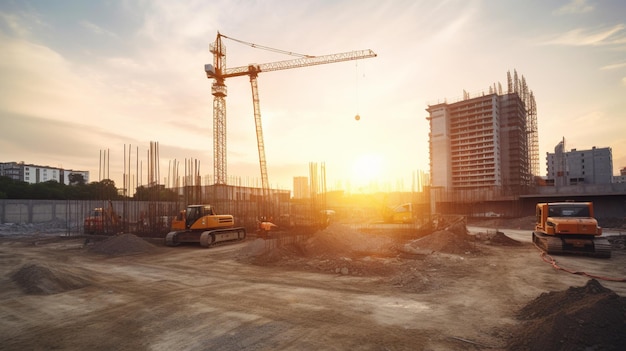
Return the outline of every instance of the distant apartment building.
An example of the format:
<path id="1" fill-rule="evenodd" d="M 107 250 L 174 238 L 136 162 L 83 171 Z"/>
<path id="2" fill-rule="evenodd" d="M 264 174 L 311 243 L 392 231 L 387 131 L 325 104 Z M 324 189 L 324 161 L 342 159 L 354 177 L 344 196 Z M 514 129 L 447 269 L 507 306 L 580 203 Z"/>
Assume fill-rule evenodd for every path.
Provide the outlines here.
<path id="1" fill-rule="evenodd" d="M 626 183 L 626 167 L 625 167 L 620 170 L 620 175 L 616 176 L 613 177 L 613 183 Z"/>
<path id="2" fill-rule="evenodd" d="M 302 176 L 298 176 L 293 178 L 293 197 L 296 199 L 310 198 L 310 188 L 309 186 L 308 177 Z"/>
<path id="3" fill-rule="evenodd" d="M 612 171 L 613 170 L 612 151 L 610 147 L 600 148 L 592 147 L 592 149 L 582 150 L 573 149 L 570 151 L 566 151 L 565 138 L 555 148 L 555 153 L 547 153 L 547 174 L 546 181 L 547 185 L 564 186 L 582 184 L 609 184 L 614 182 Z"/>
<path id="4" fill-rule="evenodd" d="M 5 176 L 18 181 L 23 181 L 30 184 L 33 184 L 50 181 L 54 181 L 68 185 L 70 184 L 70 174 L 79 174 L 83 176 L 85 183 L 89 183 L 89 171 L 80 171 L 70 170 L 54 167 L 29 164 L 25 164 L 24 162 L 2 162 L 0 165 L 0 176 Z"/>
<path id="5" fill-rule="evenodd" d="M 538 169 L 538 156 L 534 157 L 537 148 L 536 131 L 536 113 L 533 94 L 529 94 L 524 82 L 521 87 L 516 76 L 515 83 L 509 78 L 509 92 L 505 94 L 490 88 L 490 93 L 471 98 L 465 93 L 463 100 L 452 103 L 440 103 L 428 106 L 430 130 L 429 141 L 431 186 L 453 191 L 486 188 L 498 188 L 513 192 L 517 192 L 533 183 L 533 170 Z"/>

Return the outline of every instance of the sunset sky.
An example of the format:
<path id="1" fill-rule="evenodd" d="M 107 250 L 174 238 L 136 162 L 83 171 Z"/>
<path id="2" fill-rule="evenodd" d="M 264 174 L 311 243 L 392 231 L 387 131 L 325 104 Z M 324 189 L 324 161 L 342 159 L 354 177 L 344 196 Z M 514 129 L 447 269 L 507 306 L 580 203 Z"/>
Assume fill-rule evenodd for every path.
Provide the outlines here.
<path id="1" fill-rule="evenodd" d="M 410 190 L 412 173 L 429 170 L 427 105 L 460 99 L 464 90 L 475 96 L 500 83 L 506 88 L 507 70 L 524 76 L 537 101 L 541 173 L 545 175 L 546 153 L 565 137 L 568 149 L 613 148 L 614 175 L 626 165 L 626 4 L 623 0 L 503 1 L 458 0 L 442 1 L 371 1 L 367 0 L 309 1 L 218 1 L 126 0 L 96 1 L 0 0 L 0 162 L 16 161 L 91 172 L 91 180 L 98 180 L 100 151 L 110 150 L 110 177 L 121 187 L 125 145 L 132 150 L 132 173 L 134 178 L 137 147 L 145 184 L 148 147 L 151 141 L 159 142 L 161 182 L 173 160 L 198 159 L 201 175 L 213 177 L 212 105 L 211 80 L 206 78 L 203 65 L 214 60 L 208 50 L 218 32 L 247 42 L 301 54 L 324 55 L 371 48 L 379 56 L 375 58 L 259 74 L 258 82 L 269 179 L 274 188 L 291 189 L 293 176 L 308 176 L 309 162 L 325 163 L 328 188 L 350 187 L 354 190 L 374 180 L 389 185 L 395 190 Z M 252 184 L 260 177 L 250 84 L 246 76 L 227 80 L 227 174 Z M 295 58 L 226 40 L 228 67 L 278 61 Z"/>

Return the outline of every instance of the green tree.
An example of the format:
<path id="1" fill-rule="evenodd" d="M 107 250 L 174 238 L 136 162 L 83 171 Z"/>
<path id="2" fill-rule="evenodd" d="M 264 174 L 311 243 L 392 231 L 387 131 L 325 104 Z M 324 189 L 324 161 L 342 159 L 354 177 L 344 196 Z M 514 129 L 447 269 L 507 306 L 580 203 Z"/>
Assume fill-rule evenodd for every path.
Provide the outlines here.
<path id="1" fill-rule="evenodd" d="M 71 173 L 68 175 L 69 185 L 85 185 L 86 183 L 86 181 L 83 175 L 84 174 L 76 173 Z"/>
<path id="2" fill-rule="evenodd" d="M 50 181 L 43 182 L 30 185 L 31 190 L 30 195 L 32 199 L 44 199 L 48 200 L 59 199 L 67 199 L 65 189 L 66 185 L 60 183 L 54 180 Z"/>
<path id="3" fill-rule="evenodd" d="M 148 187 L 140 186 L 136 188 L 136 191 L 133 197 L 134 199 L 142 201 L 175 201 L 178 199 L 178 195 L 172 190 L 166 189 L 164 185 L 154 185 L 156 186 Z"/>
<path id="4" fill-rule="evenodd" d="M 113 180 L 105 179 L 99 182 L 92 182 L 87 185 L 89 189 L 89 194 L 91 199 L 106 200 L 112 200 L 120 198 L 118 194 L 117 189 Z"/>
<path id="5" fill-rule="evenodd" d="M 31 199 L 31 190 L 28 183 L 21 181 L 17 181 L 10 178 L 11 177 L 2 176 L 0 179 L 0 191 L 6 194 L 6 199 Z"/>

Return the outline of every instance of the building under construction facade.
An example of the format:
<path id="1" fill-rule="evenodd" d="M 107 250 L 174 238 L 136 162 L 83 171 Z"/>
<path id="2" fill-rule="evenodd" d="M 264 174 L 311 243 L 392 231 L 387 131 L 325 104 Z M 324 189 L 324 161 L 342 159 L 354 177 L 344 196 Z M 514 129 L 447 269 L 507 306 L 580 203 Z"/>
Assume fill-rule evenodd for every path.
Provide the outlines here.
<path id="1" fill-rule="evenodd" d="M 539 163 L 535 100 L 533 94 L 528 89 L 524 78 L 518 79 L 516 71 L 513 78 L 508 73 L 508 88 L 506 93 L 502 92 L 501 85 L 490 87 L 489 91 L 473 98 L 466 92 L 461 100 L 453 103 L 440 103 L 428 106 L 430 130 L 429 140 L 431 187 L 447 192 L 480 191 L 490 190 L 500 194 L 514 195 L 524 193 L 533 183 L 533 176 L 538 175 Z"/>

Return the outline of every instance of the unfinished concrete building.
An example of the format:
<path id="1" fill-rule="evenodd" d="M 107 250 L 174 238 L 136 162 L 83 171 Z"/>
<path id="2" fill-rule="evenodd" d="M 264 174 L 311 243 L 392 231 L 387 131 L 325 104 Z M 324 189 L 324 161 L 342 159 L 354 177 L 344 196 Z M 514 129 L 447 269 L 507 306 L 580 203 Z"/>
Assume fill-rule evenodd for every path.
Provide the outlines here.
<path id="1" fill-rule="evenodd" d="M 504 94 L 500 85 L 490 87 L 489 92 L 473 98 L 465 92 L 462 100 L 452 103 L 445 102 L 428 106 L 430 128 L 429 141 L 431 186 L 448 192 L 493 190 L 503 194 L 520 194 L 532 184 L 534 175 L 538 175 L 538 147 L 535 100 L 533 94 L 528 89 L 524 78 L 518 79 L 516 71 L 513 78 L 508 73 L 508 90 Z"/>

